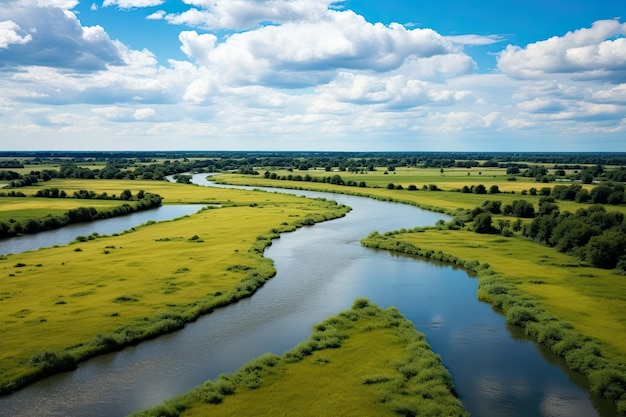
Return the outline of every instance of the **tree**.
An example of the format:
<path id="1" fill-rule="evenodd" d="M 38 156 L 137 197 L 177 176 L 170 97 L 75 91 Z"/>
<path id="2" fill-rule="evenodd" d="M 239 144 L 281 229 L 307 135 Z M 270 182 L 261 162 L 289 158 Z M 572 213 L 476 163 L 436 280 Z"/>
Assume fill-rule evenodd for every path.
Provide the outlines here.
<path id="1" fill-rule="evenodd" d="M 486 188 L 483 184 L 479 184 L 473 188 L 473 193 L 478 194 L 486 194 L 487 192 Z"/>
<path id="2" fill-rule="evenodd" d="M 563 220 L 557 224 L 553 231 L 551 238 L 551 242 L 559 252 L 568 252 L 582 246 L 586 245 L 591 238 L 599 233 L 599 229 L 592 228 L 579 218 L 571 217 Z"/>
<path id="3" fill-rule="evenodd" d="M 502 202 L 498 200 L 492 200 L 494 201 L 486 200 L 482 205 L 482 207 L 490 213 L 493 214 L 500 214 L 501 212 L 501 208 Z"/>
<path id="4" fill-rule="evenodd" d="M 491 185 L 489 190 L 489 194 L 496 194 L 500 193 L 500 191 L 498 185 Z"/>
<path id="5" fill-rule="evenodd" d="M 123 200 L 127 200 L 125 201 L 131 200 L 132 196 L 132 194 L 130 190 L 126 189 L 127 190 L 122 191 L 120 195 L 120 199 Z"/>
<path id="6" fill-rule="evenodd" d="M 474 231 L 477 233 L 493 233 L 495 230 L 492 224 L 492 218 L 490 214 L 486 213 L 479 213 L 474 219 Z"/>
<path id="7" fill-rule="evenodd" d="M 504 206 L 502 210 L 503 214 L 507 215 L 511 215 L 517 217 L 528 218 L 532 218 L 535 216 L 535 212 L 533 204 L 525 200 L 513 200 L 512 204 Z"/>
<path id="8" fill-rule="evenodd" d="M 585 248 L 585 257 L 596 267 L 610 269 L 615 268 L 620 257 L 622 257 L 626 248 L 626 235 L 615 230 L 604 231 L 602 235 L 592 237 Z"/>
<path id="9" fill-rule="evenodd" d="M 590 193 L 591 203 L 597 203 L 604 204 L 608 202 L 609 197 L 613 191 L 611 187 L 605 185 L 601 185 L 593 188 Z"/>

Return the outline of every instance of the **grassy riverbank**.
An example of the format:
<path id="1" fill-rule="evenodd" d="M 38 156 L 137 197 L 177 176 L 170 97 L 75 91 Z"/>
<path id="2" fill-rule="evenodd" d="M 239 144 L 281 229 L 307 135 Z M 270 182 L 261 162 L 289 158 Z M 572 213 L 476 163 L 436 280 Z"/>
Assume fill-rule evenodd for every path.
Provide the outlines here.
<path id="1" fill-rule="evenodd" d="M 264 248 L 282 233 L 306 225 L 345 215 L 348 209 L 333 202 L 260 192 L 216 189 L 158 182 L 94 181 L 69 180 L 55 181 L 63 189 L 94 189 L 112 194 L 125 189 L 160 190 L 170 202 L 211 203 L 218 207 L 173 221 L 148 224 L 119 235 L 91 237 L 64 247 L 56 247 L 0 258 L 0 274 L 2 281 L 0 298 L 0 392 L 8 392 L 49 374 L 73 368 L 78 361 L 174 330 L 217 307 L 250 295 L 275 273 L 271 260 L 262 257 Z"/>
<path id="2" fill-rule="evenodd" d="M 364 299 L 357 299 L 350 310 L 344 311 L 314 326 L 312 336 L 281 357 L 269 353 L 246 364 L 233 375 L 222 375 L 216 380 L 207 382 L 186 395 L 169 401 L 158 407 L 135 414 L 135 417 L 174 416 L 279 416 L 283 415 L 312 416 L 391 416 L 395 415 L 467 416 L 460 402 L 453 394 L 451 378 L 438 356 L 432 352 L 423 335 L 394 308 L 383 310 Z"/>
<path id="3" fill-rule="evenodd" d="M 366 246 L 422 256 L 435 260 L 453 263 L 478 273 L 480 298 L 503 310 L 508 322 L 525 328 L 526 332 L 560 356 L 564 357 L 569 367 L 588 376 L 592 392 L 616 402 L 621 413 L 626 413 L 626 343 L 623 336 L 626 332 L 626 295 L 623 276 L 607 270 L 582 266 L 572 257 L 535 243 L 515 238 L 479 234 L 461 230 L 441 230 L 432 228 L 399 233 L 372 234 L 361 242 Z"/>

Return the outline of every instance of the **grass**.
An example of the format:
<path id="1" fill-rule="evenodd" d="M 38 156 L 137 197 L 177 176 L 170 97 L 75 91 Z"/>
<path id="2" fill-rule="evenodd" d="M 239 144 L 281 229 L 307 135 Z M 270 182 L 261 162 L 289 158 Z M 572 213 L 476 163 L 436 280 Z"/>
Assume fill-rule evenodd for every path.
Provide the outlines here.
<path id="1" fill-rule="evenodd" d="M 527 333 L 565 359 L 569 367 L 588 376 L 592 392 L 617 402 L 619 412 L 626 412 L 626 318 L 626 289 L 623 276 L 611 271 L 583 266 L 574 258 L 538 244 L 516 238 L 479 234 L 462 230 L 422 229 L 414 232 L 379 234 L 374 233 L 362 242 L 366 246 L 425 256 L 431 259 L 454 263 L 477 272 L 480 280 L 478 296 L 503 310 L 508 322 L 525 328 Z"/>
<path id="2" fill-rule="evenodd" d="M 423 335 L 394 308 L 383 310 L 364 299 L 356 299 L 351 309 L 337 314 L 314 326 L 312 336 L 281 357 L 271 354 L 266 354 L 246 364 L 233 375 L 222 375 L 214 381 L 209 381 L 186 395 L 169 401 L 158 407 L 138 413 L 135 417 L 165 416 L 292 416 L 414 416 L 467 416 L 460 402 L 453 394 L 452 379 L 436 354 L 432 352 Z"/>
<path id="3" fill-rule="evenodd" d="M 344 215 L 347 209 L 332 202 L 271 193 L 201 188 L 177 184 L 180 190 L 169 188 L 168 197 L 181 201 L 224 203 L 222 208 L 211 209 L 174 221 L 149 224 L 117 236 L 100 237 L 69 245 L 2 257 L 0 261 L 0 275 L 3 281 L 0 296 L 0 392 L 8 392 L 47 374 L 66 369 L 77 361 L 173 330 L 218 306 L 224 305 L 251 294 L 275 273 L 271 260 L 262 257 L 263 249 L 282 233 L 303 225 Z M 67 187 L 86 188 L 82 185 L 66 181 Z M 128 188 L 129 182 L 120 181 L 119 188 Z"/>

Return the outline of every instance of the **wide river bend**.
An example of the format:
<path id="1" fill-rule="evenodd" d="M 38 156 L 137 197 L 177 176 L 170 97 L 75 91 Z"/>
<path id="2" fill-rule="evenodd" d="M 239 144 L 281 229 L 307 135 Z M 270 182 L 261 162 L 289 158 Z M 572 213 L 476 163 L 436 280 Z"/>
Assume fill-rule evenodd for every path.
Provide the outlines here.
<path id="1" fill-rule="evenodd" d="M 383 307 L 395 306 L 423 332 L 452 375 L 460 398 L 473 416 L 566 417 L 616 416 L 615 407 L 606 401 L 590 396 L 580 375 L 567 371 L 559 359 L 527 339 L 519 329 L 507 326 L 503 316 L 476 298 L 477 281 L 462 270 L 410 257 L 361 247 L 359 241 L 373 230 L 386 231 L 432 224 L 445 216 L 404 205 L 350 196 L 301 191 L 279 190 L 293 194 L 333 199 L 354 208 L 347 216 L 282 235 L 264 254 L 275 261 L 277 275 L 251 297 L 216 311 L 186 326 L 183 330 L 81 363 L 77 370 L 48 378 L 0 399 L 0 416 L 124 416 L 134 411 L 153 406 L 220 374 L 232 372 L 251 359 L 267 352 L 281 354 L 308 338 L 313 324 L 350 306 L 355 298 L 366 297 Z M 204 174 L 194 175 L 194 182 L 205 186 Z"/>

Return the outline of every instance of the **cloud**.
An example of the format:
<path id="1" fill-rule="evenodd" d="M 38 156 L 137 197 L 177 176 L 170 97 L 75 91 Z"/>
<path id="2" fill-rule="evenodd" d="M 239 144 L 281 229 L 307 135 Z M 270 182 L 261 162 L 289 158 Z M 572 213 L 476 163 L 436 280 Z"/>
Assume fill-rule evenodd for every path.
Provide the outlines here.
<path id="1" fill-rule="evenodd" d="M 6 9 L 13 8 L 21 8 L 44 7 L 59 8 L 65 10 L 71 10 L 79 4 L 79 0 L 1 0 L 0 2 L 6 5 Z"/>
<path id="2" fill-rule="evenodd" d="M 400 24 L 383 25 L 379 23 L 373 24 L 351 11 L 328 11 L 321 20 L 289 22 L 278 26 L 266 26 L 245 32 L 232 34 L 221 43 L 213 34 L 199 34 L 195 31 L 185 31 L 180 33 L 181 49 L 188 57 L 227 84 L 255 84 L 287 88 L 307 87 L 326 83 L 333 79 L 340 70 L 385 72 L 397 69 L 410 59 L 423 59 L 450 56 L 455 63 L 465 59 L 464 70 L 472 60 L 463 54 L 450 42 L 431 29 L 408 30 Z M 444 68 L 440 62 L 430 68 Z"/>
<path id="3" fill-rule="evenodd" d="M 163 4 L 166 0 L 104 0 L 101 7 L 117 6 L 118 9 L 128 10 L 129 9 L 150 7 L 159 6 Z"/>
<path id="4" fill-rule="evenodd" d="M 152 108 L 139 108 L 134 111 L 133 116 L 136 120 L 141 120 L 148 119 L 152 117 L 156 114 L 155 110 Z"/>
<path id="5" fill-rule="evenodd" d="M 32 36 L 24 32 L 22 28 L 16 23 L 10 20 L 5 21 L 0 21 L 0 49 L 6 48 L 12 44 L 24 44 L 28 42 L 32 41 Z"/>
<path id="6" fill-rule="evenodd" d="M 555 74 L 567 74 L 573 79 L 583 80 L 588 79 L 600 80 L 617 83 L 626 82 L 626 39 L 622 36 L 626 35 L 626 23 L 623 24 L 616 20 L 604 20 L 594 22 L 591 28 L 585 28 L 570 32 L 561 37 L 556 36 L 546 40 L 527 45 L 525 48 L 509 45 L 498 55 L 498 68 L 503 72 L 512 77 L 522 79 L 538 79 Z"/>
<path id="7" fill-rule="evenodd" d="M 91 112 L 95 115 L 104 120 L 115 122 L 127 122 L 142 121 L 153 118 L 157 112 L 152 108 L 140 108 L 134 109 L 133 107 L 123 106 L 104 106 L 91 109 Z"/>
<path id="8" fill-rule="evenodd" d="M 518 104 L 518 108 L 528 112 L 535 113 L 555 113 L 564 111 L 566 107 L 562 101 L 551 98 L 537 98 L 532 100 L 522 102 Z"/>
<path id="9" fill-rule="evenodd" d="M 159 10 L 151 14 L 146 17 L 147 20 L 163 20 L 166 14 L 166 12 L 162 10 Z"/>
<path id="10" fill-rule="evenodd" d="M 445 38 L 454 43 L 462 45 L 475 46 L 489 45 L 505 41 L 505 37 L 501 35 L 487 35 L 467 34 L 465 35 L 446 36 Z"/>
<path id="11" fill-rule="evenodd" d="M 169 14 L 165 17 L 170 23 L 198 27 L 209 30 L 220 29 L 245 30 L 255 28 L 263 24 L 280 24 L 288 22 L 307 20 L 312 21 L 318 20 L 327 13 L 329 6 L 339 3 L 343 0 L 259 0 L 252 1 L 248 0 L 182 0 L 187 4 L 195 6 L 184 12 L 176 14 Z"/>
<path id="12" fill-rule="evenodd" d="M 197 70 L 190 65 L 186 66 L 180 65 L 170 68 L 159 67 L 153 54 L 148 51 L 134 51 L 119 44 L 120 56 L 125 65 L 108 67 L 106 70 L 78 73 L 52 67 L 36 66 L 25 67 L 5 79 L 4 89 L 0 83 L 0 94 L 17 102 L 37 103 L 47 105 L 67 105 L 79 103 L 104 105 L 108 104 L 125 103 L 144 106 L 152 104 L 174 103 L 179 102 L 189 80 L 198 77 Z"/>
<path id="13" fill-rule="evenodd" d="M 122 64 L 116 44 L 111 40 L 102 27 L 98 26 L 83 27 L 73 12 L 54 7 L 34 7 L 30 8 L 16 7 L 0 11 L 0 20 L 7 19 L 3 22 L 6 33 L 17 28 L 28 28 L 21 38 L 28 42 L 13 42 L 0 51 L 0 67 L 13 69 L 31 65 L 36 65 L 70 69 L 81 71 L 90 71 L 104 68 L 108 65 L 118 65 Z M 7 24 L 9 19 L 12 23 Z"/>
<path id="14" fill-rule="evenodd" d="M 428 104 L 451 105 L 465 98 L 470 93 L 466 91 L 452 91 L 441 85 L 435 84 L 410 77 L 404 74 L 395 74 L 384 77 L 364 74 L 356 74 L 348 72 L 341 72 L 335 80 L 319 89 L 324 95 L 332 97 L 339 102 L 351 103 L 361 105 L 379 105 L 381 109 L 392 110 L 404 110 Z"/>

